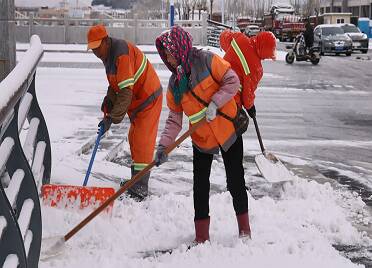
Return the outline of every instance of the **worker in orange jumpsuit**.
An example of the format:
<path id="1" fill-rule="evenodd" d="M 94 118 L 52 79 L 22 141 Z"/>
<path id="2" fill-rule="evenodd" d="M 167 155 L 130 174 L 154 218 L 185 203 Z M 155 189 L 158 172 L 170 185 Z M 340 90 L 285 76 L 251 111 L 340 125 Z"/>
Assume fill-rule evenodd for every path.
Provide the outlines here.
<path id="1" fill-rule="evenodd" d="M 134 45 L 129 42 L 108 36 L 106 29 L 103 25 L 97 25 L 91 27 L 87 33 L 88 47 L 104 64 L 109 85 L 106 96 L 104 97 L 101 108 L 103 112 L 107 112 L 107 116 L 99 123 L 99 127 L 104 126 L 104 133 L 109 129 L 112 123 L 117 124 L 121 122 L 127 113 L 131 123 L 128 136 L 130 146 L 132 161 L 131 169 L 132 177 L 143 169 L 152 162 L 157 134 L 159 119 L 162 107 L 162 88 L 158 77 L 153 67 L 147 59 L 144 53 Z M 140 200 L 144 199 L 148 194 L 148 184 L 150 173 L 148 173 L 128 191 L 130 194 Z M 123 185 L 124 181 L 120 183 Z"/>
<path id="2" fill-rule="evenodd" d="M 275 60 L 276 53 L 276 40 L 274 36 L 271 32 L 261 32 L 256 36 L 249 38 L 244 33 L 229 31 L 231 30 L 224 30 L 220 36 L 220 46 L 225 52 L 224 59 L 230 63 L 232 68 L 238 75 L 240 82 L 240 89 L 236 95 L 235 100 L 240 108 L 244 106 L 251 118 L 256 117 L 256 111 L 254 103 L 255 97 L 255 91 L 263 75 L 263 70 L 261 61 L 265 59 L 271 59 Z"/>

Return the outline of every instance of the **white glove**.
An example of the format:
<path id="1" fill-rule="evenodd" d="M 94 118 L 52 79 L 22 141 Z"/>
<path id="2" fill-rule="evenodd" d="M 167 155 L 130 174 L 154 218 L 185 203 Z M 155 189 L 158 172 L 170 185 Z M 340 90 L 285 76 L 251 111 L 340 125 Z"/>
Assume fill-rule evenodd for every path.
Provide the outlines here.
<path id="1" fill-rule="evenodd" d="M 216 104 L 212 101 L 211 101 L 208 106 L 206 113 L 206 118 L 207 122 L 209 122 L 215 119 L 215 118 L 217 114 L 217 110 L 218 108 Z"/>

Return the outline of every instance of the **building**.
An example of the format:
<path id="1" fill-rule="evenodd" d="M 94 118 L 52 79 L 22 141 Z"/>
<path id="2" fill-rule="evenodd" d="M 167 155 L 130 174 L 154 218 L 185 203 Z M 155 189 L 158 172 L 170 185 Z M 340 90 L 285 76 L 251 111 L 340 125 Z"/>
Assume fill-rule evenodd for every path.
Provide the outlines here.
<path id="1" fill-rule="evenodd" d="M 351 16 L 360 17 L 364 17 L 372 19 L 372 0 L 320 0 L 320 14 L 329 13 L 351 13 Z"/>
<path id="2" fill-rule="evenodd" d="M 328 24 L 335 24 L 346 23 L 350 23 L 351 21 L 351 13 L 325 13 L 319 16 L 323 17 L 323 22 L 321 23 Z"/>

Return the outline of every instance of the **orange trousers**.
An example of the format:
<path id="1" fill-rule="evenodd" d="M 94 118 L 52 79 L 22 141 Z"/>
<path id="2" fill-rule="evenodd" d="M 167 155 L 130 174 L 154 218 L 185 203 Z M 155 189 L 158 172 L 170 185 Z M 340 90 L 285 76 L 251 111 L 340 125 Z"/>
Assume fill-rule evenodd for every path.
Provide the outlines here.
<path id="1" fill-rule="evenodd" d="M 143 110 L 137 113 L 136 116 L 132 122 L 129 130 L 128 137 L 131 153 L 132 160 L 133 162 L 132 167 L 137 171 L 141 170 L 153 161 L 156 140 L 160 115 L 162 108 L 162 104 L 163 94 L 160 94 L 154 101 Z M 131 116 L 130 112 L 127 113 Z"/>

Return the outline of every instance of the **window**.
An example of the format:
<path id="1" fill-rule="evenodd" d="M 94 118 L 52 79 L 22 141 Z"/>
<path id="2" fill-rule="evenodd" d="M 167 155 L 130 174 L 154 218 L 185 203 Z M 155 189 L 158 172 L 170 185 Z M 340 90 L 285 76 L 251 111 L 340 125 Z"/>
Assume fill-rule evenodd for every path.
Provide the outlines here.
<path id="1" fill-rule="evenodd" d="M 359 29 L 354 25 L 348 24 L 346 24 L 340 27 L 344 30 L 345 33 L 360 33 Z"/>
<path id="2" fill-rule="evenodd" d="M 342 10 L 341 7 L 338 7 L 334 6 L 332 12 L 337 13 L 341 13 Z"/>
<path id="3" fill-rule="evenodd" d="M 344 23 L 344 18 L 338 18 L 336 21 L 337 24 L 341 24 Z"/>
<path id="4" fill-rule="evenodd" d="M 343 29 L 337 26 L 333 26 L 335 27 L 324 27 L 322 30 L 322 35 L 326 35 L 324 36 L 331 35 L 344 34 L 344 31 L 342 30 Z"/>
<path id="5" fill-rule="evenodd" d="M 362 6 L 361 9 L 361 17 L 367 17 L 368 19 L 369 15 L 369 6 Z"/>
<path id="6" fill-rule="evenodd" d="M 355 7 L 350 7 L 349 10 L 351 14 L 352 12 L 352 16 L 359 16 L 359 7 L 357 6 Z"/>

